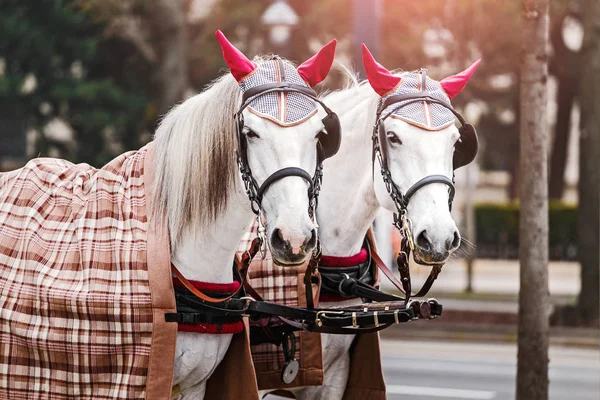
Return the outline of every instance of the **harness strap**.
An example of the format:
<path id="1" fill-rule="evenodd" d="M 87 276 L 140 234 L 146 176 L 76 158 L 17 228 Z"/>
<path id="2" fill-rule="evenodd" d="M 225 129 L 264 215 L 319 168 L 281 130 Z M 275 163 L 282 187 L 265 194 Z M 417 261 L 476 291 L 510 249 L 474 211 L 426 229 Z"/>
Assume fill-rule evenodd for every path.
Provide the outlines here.
<path id="1" fill-rule="evenodd" d="M 245 280 L 245 270 L 241 277 L 242 283 L 234 293 L 229 296 L 222 298 L 216 298 L 208 295 L 199 290 L 183 276 L 183 275 L 172 263 L 171 267 L 172 271 L 175 276 L 186 288 L 188 290 L 197 297 L 208 303 L 223 303 L 236 297 L 240 292 L 244 286 Z M 238 267 L 239 271 L 242 271 L 247 268 L 250 262 L 260 249 L 261 245 L 261 240 L 257 237 L 253 241 L 249 249 L 242 258 L 242 265 Z"/>
<path id="2" fill-rule="evenodd" d="M 285 323 L 297 329 L 298 330 L 302 330 L 310 332 L 322 333 L 337 334 L 359 334 L 377 332 L 386 328 L 393 324 L 381 324 L 374 327 L 362 327 L 352 328 L 340 327 L 318 326 L 314 324 L 301 323 L 283 318 L 282 319 Z M 409 320 L 401 321 L 402 322 L 406 322 Z"/>
<path id="3" fill-rule="evenodd" d="M 357 297 L 371 301 L 381 302 L 388 301 L 403 301 L 406 299 L 383 292 L 365 283 L 361 282 L 349 277 L 350 278 L 343 278 L 339 285 L 339 292 L 342 296 Z"/>
<path id="4" fill-rule="evenodd" d="M 320 254 L 316 256 L 313 255 L 310 260 L 305 272 L 304 278 L 306 305 L 307 308 L 312 309 L 315 307 L 315 304 L 318 300 L 320 294 L 320 290 L 321 284 L 317 280 L 318 285 L 318 289 L 317 293 L 313 296 L 313 287 L 312 289 L 313 277 L 319 280 L 318 276 L 314 276 L 313 273 L 317 270 L 320 259 Z"/>
<path id="5" fill-rule="evenodd" d="M 433 266 L 425 282 L 422 287 L 417 293 L 413 295 L 411 289 L 410 271 L 408 265 L 408 256 L 410 252 L 406 239 L 402 238 L 402 249 L 397 258 L 398 268 L 402 281 L 398 280 L 376 252 L 372 252 L 373 259 L 379 269 L 392 283 L 400 291 L 407 297 L 405 301 L 408 301 L 412 297 L 423 297 L 428 293 L 439 274 L 443 265 L 439 264 Z"/>

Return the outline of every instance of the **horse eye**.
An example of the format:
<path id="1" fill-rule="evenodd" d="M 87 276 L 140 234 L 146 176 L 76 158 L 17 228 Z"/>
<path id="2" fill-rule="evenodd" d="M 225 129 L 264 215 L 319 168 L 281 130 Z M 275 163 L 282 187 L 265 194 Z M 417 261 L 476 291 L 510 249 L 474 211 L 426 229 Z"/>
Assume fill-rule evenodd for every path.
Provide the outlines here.
<path id="1" fill-rule="evenodd" d="M 392 132 L 387 132 L 387 137 L 389 142 L 395 144 L 402 144 L 402 141 Z"/>
<path id="2" fill-rule="evenodd" d="M 247 138 L 260 138 L 260 136 L 254 131 L 246 127 L 245 126 L 244 133 Z"/>

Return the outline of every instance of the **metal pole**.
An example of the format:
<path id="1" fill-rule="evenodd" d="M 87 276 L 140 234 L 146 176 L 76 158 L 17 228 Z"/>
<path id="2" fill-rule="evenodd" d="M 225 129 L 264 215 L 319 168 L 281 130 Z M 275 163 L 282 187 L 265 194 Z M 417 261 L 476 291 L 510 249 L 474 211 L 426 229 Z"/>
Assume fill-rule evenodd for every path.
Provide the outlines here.
<path id="1" fill-rule="evenodd" d="M 365 76 L 362 59 L 361 43 L 365 43 L 373 55 L 377 59 L 380 55 L 380 33 L 379 29 L 380 23 L 380 16 L 381 0 L 354 0 L 354 67 L 363 79 Z"/>

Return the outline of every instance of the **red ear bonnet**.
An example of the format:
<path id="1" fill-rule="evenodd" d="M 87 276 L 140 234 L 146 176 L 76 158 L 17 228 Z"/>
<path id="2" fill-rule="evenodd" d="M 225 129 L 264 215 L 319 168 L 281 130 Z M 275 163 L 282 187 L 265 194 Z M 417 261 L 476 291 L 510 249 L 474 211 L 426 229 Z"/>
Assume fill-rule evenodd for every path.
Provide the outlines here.
<path id="1" fill-rule="evenodd" d="M 470 78 L 477 68 L 481 62 L 481 59 L 479 59 L 465 70 L 459 74 L 448 77 L 440 81 L 442 87 L 449 97 L 451 100 L 459 93 L 463 90 Z"/>
<path id="2" fill-rule="evenodd" d="M 297 69 L 298 74 L 312 87 L 315 86 L 326 78 L 330 70 L 334 60 L 336 44 L 337 42 L 335 38 L 327 44 L 315 55 L 300 65 Z"/>
<path id="3" fill-rule="evenodd" d="M 362 51 L 363 65 L 369 82 L 372 87 L 380 96 L 384 97 L 392 91 L 400 83 L 401 79 L 400 77 L 394 75 L 384 67 L 376 61 L 364 43 L 362 45 Z"/>
<path id="4" fill-rule="evenodd" d="M 257 68 L 257 65 L 251 61 L 239 50 L 231 44 L 220 30 L 216 30 L 216 35 L 222 50 L 224 60 L 230 68 L 230 72 L 239 83 L 242 80 Z"/>

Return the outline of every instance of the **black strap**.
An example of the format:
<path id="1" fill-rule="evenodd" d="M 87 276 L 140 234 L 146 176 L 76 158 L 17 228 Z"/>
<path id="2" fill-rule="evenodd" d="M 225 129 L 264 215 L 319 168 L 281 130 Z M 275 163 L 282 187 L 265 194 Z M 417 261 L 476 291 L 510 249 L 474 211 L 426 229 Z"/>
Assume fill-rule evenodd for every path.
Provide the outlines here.
<path id="1" fill-rule="evenodd" d="M 455 193 L 455 187 L 451 179 L 443 175 L 430 175 L 425 177 L 418 181 L 409 188 L 403 196 L 404 201 L 407 205 L 412 196 L 421 188 L 427 185 L 435 183 L 441 183 L 446 184 L 449 188 L 449 203 L 451 204 L 453 200 Z"/>
<path id="2" fill-rule="evenodd" d="M 287 167 L 279 170 L 270 175 L 266 180 L 262 183 L 257 192 L 257 197 L 259 202 L 261 202 L 263 195 L 266 191 L 270 185 L 283 178 L 292 176 L 296 176 L 305 179 L 309 184 L 309 194 L 313 189 L 313 179 L 311 175 L 303 169 L 296 167 Z"/>
<path id="3" fill-rule="evenodd" d="M 264 301 L 251 301 L 246 312 L 254 319 L 258 319 L 272 316 L 311 321 L 315 319 L 318 310 L 299 307 L 287 306 L 277 304 Z"/>
<path id="4" fill-rule="evenodd" d="M 404 301 L 404 298 L 389 294 L 381 291 L 369 285 L 349 277 L 342 279 L 339 285 L 339 292 L 342 296 L 353 297 L 359 297 L 366 300 L 371 301 L 383 302 L 384 301 Z"/>

